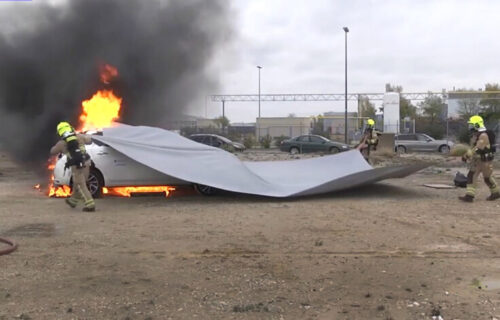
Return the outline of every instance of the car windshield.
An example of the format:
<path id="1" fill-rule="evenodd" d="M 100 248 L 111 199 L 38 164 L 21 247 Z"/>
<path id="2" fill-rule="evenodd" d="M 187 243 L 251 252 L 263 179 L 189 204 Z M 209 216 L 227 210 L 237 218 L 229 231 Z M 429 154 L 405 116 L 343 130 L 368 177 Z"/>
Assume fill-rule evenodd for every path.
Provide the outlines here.
<path id="1" fill-rule="evenodd" d="M 310 138 L 311 142 L 315 142 L 319 143 L 322 142 L 327 141 L 329 140 L 324 137 L 320 136 L 310 136 Z"/>
<path id="2" fill-rule="evenodd" d="M 421 134 L 420 136 L 419 134 L 419 140 L 425 140 L 423 141 L 430 140 L 435 140 L 435 139 L 425 134 Z"/>
<path id="3" fill-rule="evenodd" d="M 221 136 L 217 136 L 219 139 L 226 143 L 232 143 L 232 141 L 225 137 Z"/>

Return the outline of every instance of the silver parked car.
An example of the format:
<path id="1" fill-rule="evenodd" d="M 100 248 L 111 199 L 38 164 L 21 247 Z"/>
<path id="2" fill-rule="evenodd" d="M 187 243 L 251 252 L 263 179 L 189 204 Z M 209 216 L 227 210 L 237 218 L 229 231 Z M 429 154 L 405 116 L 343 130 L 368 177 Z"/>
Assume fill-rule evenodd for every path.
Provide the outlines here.
<path id="1" fill-rule="evenodd" d="M 416 134 L 400 134 L 395 136 L 395 151 L 399 153 L 416 152 L 433 152 L 448 153 L 453 146 L 453 142 L 446 140 L 437 140 L 425 134 L 418 133 Z"/>

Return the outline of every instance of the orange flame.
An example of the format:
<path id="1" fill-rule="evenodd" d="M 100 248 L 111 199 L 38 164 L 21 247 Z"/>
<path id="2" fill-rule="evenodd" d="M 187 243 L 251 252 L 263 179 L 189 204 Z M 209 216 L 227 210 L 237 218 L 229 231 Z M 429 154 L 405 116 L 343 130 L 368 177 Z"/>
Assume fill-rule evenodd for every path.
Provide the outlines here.
<path id="1" fill-rule="evenodd" d="M 169 196 L 170 192 L 175 191 L 175 187 L 165 186 L 140 186 L 134 187 L 131 186 L 127 187 L 115 187 L 103 188 L 103 194 L 108 195 L 122 196 L 127 197 L 131 197 L 131 193 L 165 193 L 165 197 Z"/>
<path id="2" fill-rule="evenodd" d="M 83 111 L 80 117 L 81 125 L 79 131 L 96 130 L 112 126 L 113 121 L 118 120 L 121 106 L 122 99 L 115 96 L 113 92 L 109 90 L 99 90 L 91 99 L 83 101 L 82 104 Z"/>
<path id="3" fill-rule="evenodd" d="M 118 76 L 118 69 L 108 64 L 104 64 L 100 66 L 100 77 L 101 81 L 105 84 L 109 84 L 112 79 Z"/>
<path id="4" fill-rule="evenodd" d="M 63 198 L 69 197 L 71 194 L 71 189 L 70 187 L 65 185 L 61 186 L 55 187 L 52 185 L 50 187 L 48 196 L 50 197 Z"/>
<path id="5" fill-rule="evenodd" d="M 82 113 L 79 118 L 80 124 L 77 131 L 82 132 L 90 130 L 98 130 L 112 126 L 114 121 L 119 119 L 122 100 L 122 98 L 118 97 L 110 90 L 98 90 L 90 99 L 82 101 Z M 129 197 L 134 193 L 164 193 L 167 198 L 172 191 L 176 188 L 169 186 L 131 186 L 129 187 L 103 187 L 103 194 L 106 195 Z M 52 174 L 48 192 L 49 197 L 69 197 L 71 194 L 71 188 L 67 185 L 54 187 L 54 177 Z M 100 79 L 105 84 L 109 84 L 112 79 L 118 76 L 118 70 L 109 64 L 105 64 L 100 67 Z M 47 167 L 51 172 L 56 167 L 57 157 L 50 159 Z M 40 185 L 35 186 L 39 190 Z"/>

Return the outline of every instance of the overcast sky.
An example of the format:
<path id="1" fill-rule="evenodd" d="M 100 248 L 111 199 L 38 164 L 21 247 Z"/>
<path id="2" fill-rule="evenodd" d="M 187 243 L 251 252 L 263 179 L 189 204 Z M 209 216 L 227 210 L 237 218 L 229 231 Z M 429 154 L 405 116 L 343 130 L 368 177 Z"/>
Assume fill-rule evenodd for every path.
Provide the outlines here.
<path id="1" fill-rule="evenodd" d="M 384 0 L 379 1 L 287 0 L 234 0 L 233 4 L 234 12 L 235 38 L 232 46 L 219 55 L 213 71 L 219 75 L 222 86 L 219 93 L 228 94 L 258 93 L 258 74 L 257 65 L 261 65 L 261 93 L 344 93 L 344 26 L 349 27 L 348 40 L 348 91 L 355 93 L 384 92 L 386 83 L 402 85 L 405 92 L 438 91 L 464 87 L 478 89 L 488 82 L 500 82 L 500 44 L 498 40 L 500 1 L 425 1 Z M 344 102 L 320 103 L 284 103 L 262 102 L 262 116 L 286 116 L 290 113 L 309 115 L 329 111 L 343 111 Z M 257 103 L 227 103 L 226 114 L 232 122 L 253 121 L 257 114 Z M 207 107 L 208 116 L 220 115 L 220 103 L 208 102 Z M 354 112 L 355 103 L 348 105 Z"/>
<path id="2" fill-rule="evenodd" d="M 480 88 L 489 82 L 500 82 L 500 43 L 498 34 L 500 29 L 500 1 L 496 0 L 343 0 L 228 0 L 228 5 L 232 6 L 234 30 L 230 44 L 226 47 L 222 47 L 209 70 L 221 83 L 220 91 L 202 94 L 256 94 L 258 90 L 258 74 L 257 65 L 261 65 L 261 93 L 344 93 L 344 26 L 349 27 L 348 40 L 348 91 L 352 93 L 376 93 L 385 91 L 385 82 L 403 86 L 405 92 L 416 92 L 450 90 L 454 88 Z M 262 116 L 286 116 L 291 113 L 301 116 L 315 115 L 328 111 L 343 111 L 344 102 L 321 103 L 317 102 L 284 103 L 262 102 Z M 232 122 L 254 122 L 258 108 L 257 103 L 234 103 L 226 103 L 226 114 Z M 195 115 L 212 117 L 221 116 L 221 103 L 198 101 L 193 108 Z M 349 103 L 350 110 L 355 111 L 357 103 Z M 65 0 L 44 0 L 55 4 Z"/>

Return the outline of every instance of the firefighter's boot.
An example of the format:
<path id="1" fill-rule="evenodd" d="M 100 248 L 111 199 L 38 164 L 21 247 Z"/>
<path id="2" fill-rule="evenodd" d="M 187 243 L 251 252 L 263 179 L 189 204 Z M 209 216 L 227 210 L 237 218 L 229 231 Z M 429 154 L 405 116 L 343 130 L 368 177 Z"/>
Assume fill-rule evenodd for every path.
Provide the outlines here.
<path id="1" fill-rule="evenodd" d="M 467 194 L 464 196 L 459 196 L 459 198 L 461 201 L 468 202 L 473 202 L 474 198 L 473 196 Z"/>
<path id="2" fill-rule="evenodd" d="M 490 194 L 490 196 L 486 198 L 486 200 L 491 201 L 495 200 L 500 198 L 500 192 L 498 192 Z"/>
<path id="3" fill-rule="evenodd" d="M 76 200 L 73 198 L 66 198 L 65 201 L 65 203 L 69 205 L 71 208 L 75 208 L 78 202 L 78 200 Z"/>

